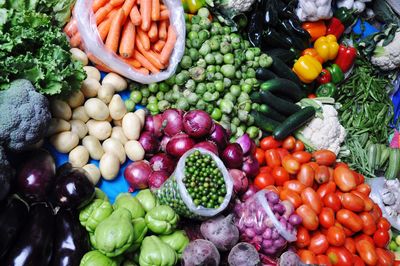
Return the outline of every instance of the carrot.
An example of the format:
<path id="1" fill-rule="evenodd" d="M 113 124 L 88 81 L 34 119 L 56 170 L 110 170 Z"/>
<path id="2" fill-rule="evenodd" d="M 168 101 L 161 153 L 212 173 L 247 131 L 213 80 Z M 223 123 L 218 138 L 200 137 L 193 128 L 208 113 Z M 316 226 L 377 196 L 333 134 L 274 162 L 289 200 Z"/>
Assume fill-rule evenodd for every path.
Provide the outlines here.
<path id="1" fill-rule="evenodd" d="M 158 35 L 160 40 L 164 40 L 164 42 L 167 38 L 167 22 L 168 21 L 164 20 L 159 23 L 159 30 Z"/>
<path id="2" fill-rule="evenodd" d="M 167 10 L 162 10 L 160 13 L 160 14 L 159 20 L 165 20 L 169 19 L 169 11 Z"/>
<path id="3" fill-rule="evenodd" d="M 159 20 L 160 16 L 160 4 L 159 0 L 152 0 L 151 5 L 151 18 L 154 22 L 155 21 Z"/>
<path id="4" fill-rule="evenodd" d="M 132 22 L 135 26 L 139 26 L 142 22 L 141 14 L 140 13 L 137 7 L 138 6 L 134 6 L 131 11 L 130 14 L 130 18 Z"/>
<path id="5" fill-rule="evenodd" d="M 96 13 L 96 11 L 105 5 L 108 1 L 109 0 L 94 0 L 92 6 L 93 12 Z"/>
<path id="6" fill-rule="evenodd" d="M 78 47 L 81 43 L 81 37 L 79 32 L 78 32 L 70 38 L 70 45 L 73 47 Z"/>
<path id="7" fill-rule="evenodd" d="M 120 34 L 121 34 L 122 22 L 124 14 L 123 10 L 121 8 L 117 13 L 116 17 L 112 20 L 109 32 L 105 43 L 105 47 L 114 52 L 117 52 L 119 44 Z"/>
<path id="8" fill-rule="evenodd" d="M 112 21 L 112 18 L 110 18 L 100 23 L 100 25 L 98 27 L 98 31 L 101 39 L 102 39 L 103 43 L 105 41 L 109 32 Z"/>
<path id="9" fill-rule="evenodd" d="M 95 67 L 100 71 L 105 72 L 113 72 L 111 69 L 104 65 L 96 64 L 95 63 Z"/>
<path id="10" fill-rule="evenodd" d="M 144 75 L 149 75 L 149 70 L 145 68 L 141 67 L 142 68 L 134 68 L 135 70 L 136 71 Z"/>
<path id="11" fill-rule="evenodd" d="M 161 4 L 160 7 L 161 12 L 162 10 L 166 10 L 167 8 L 165 5 Z"/>
<path id="12" fill-rule="evenodd" d="M 135 35 L 136 35 L 135 31 L 135 27 L 129 19 L 125 24 L 123 29 L 122 32 L 122 36 L 120 41 L 119 52 L 120 55 L 125 58 L 130 58 L 132 55 L 134 50 L 135 40 Z"/>
<path id="13" fill-rule="evenodd" d="M 128 17 L 132 9 L 135 4 L 135 0 L 126 0 L 122 7 L 122 8 L 124 11 L 126 17 Z"/>
<path id="14" fill-rule="evenodd" d="M 151 23 L 151 4 L 152 0 L 141 0 L 140 9 L 140 13 L 142 17 L 142 20 L 141 29 L 146 32 L 150 29 Z"/>
<path id="15" fill-rule="evenodd" d="M 65 26 L 63 31 L 65 32 L 67 36 L 72 37 L 78 30 L 77 26 L 77 22 L 76 19 L 72 19 L 65 25 L 67 26 Z"/>
<path id="16" fill-rule="evenodd" d="M 159 53 L 161 52 L 165 44 L 165 41 L 161 40 L 157 41 L 153 46 L 153 50 Z"/>
<path id="17" fill-rule="evenodd" d="M 134 67 L 135 68 L 140 68 L 142 65 L 141 66 L 140 62 L 133 58 L 125 58 L 121 57 L 122 60 L 128 64 Z"/>
<path id="18" fill-rule="evenodd" d="M 126 0 L 112 0 L 110 1 L 111 5 L 115 6 L 119 6 L 123 4 L 125 1 Z"/>
<path id="19" fill-rule="evenodd" d="M 158 30 L 157 23 L 153 21 L 151 24 L 150 31 L 149 29 L 148 35 L 149 37 L 151 42 L 156 42 L 158 38 Z"/>
<path id="20" fill-rule="evenodd" d="M 177 38 L 177 34 L 175 29 L 171 24 L 168 29 L 168 35 L 167 40 L 163 49 L 160 55 L 160 59 L 161 63 L 166 64 L 167 64 L 174 48 L 175 43 Z"/>
<path id="21" fill-rule="evenodd" d="M 106 19 L 108 19 L 114 17 L 117 13 L 119 9 L 120 8 L 114 8 L 114 9 L 110 11 L 106 17 Z"/>
<path id="22" fill-rule="evenodd" d="M 106 17 L 112 10 L 114 7 L 109 3 L 107 3 L 107 4 L 97 10 L 95 14 L 96 21 L 96 25 L 99 25 Z"/>
<path id="23" fill-rule="evenodd" d="M 161 69 L 165 68 L 165 67 L 160 61 L 157 55 L 151 51 L 146 51 L 143 46 L 139 39 L 137 39 L 136 42 L 136 46 L 139 51 L 150 63 L 156 67 L 156 68 Z"/>
<path id="24" fill-rule="evenodd" d="M 142 31 L 138 26 L 137 29 L 137 36 L 141 43 L 142 43 L 145 50 L 149 50 L 150 48 L 150 40 L 146 32 Z"/>
<path id="25" fill-rule="evenodd" d="M 138 60 L 142 65 L 143 66 L 149 70 L 153 73 L 159 73 L 159 69 L 158 69 L 147 60 L 139 51 L 135 50 L 134 53 L 134 58 Z"/>

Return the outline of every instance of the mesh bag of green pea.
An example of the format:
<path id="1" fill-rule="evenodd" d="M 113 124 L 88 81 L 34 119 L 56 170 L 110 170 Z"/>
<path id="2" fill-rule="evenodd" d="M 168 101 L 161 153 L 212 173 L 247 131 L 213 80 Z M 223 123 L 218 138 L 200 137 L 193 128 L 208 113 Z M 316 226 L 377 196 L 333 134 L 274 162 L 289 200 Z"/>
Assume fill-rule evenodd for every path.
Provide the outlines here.
<path id="1" fill-rule="evenodd" d="M 232 179 L 223 163 L 218 156 L 211 152 L 201 148 L 195 148 L 186 152 L 180 159 L 174 172 L 164 184 L 154 192 L 160 203 L 171 207 L 181 216 L 188 218 L 203 220 L 216 215 L 224 210 L 228 205 L 232 197 L 233 185 Z"/>

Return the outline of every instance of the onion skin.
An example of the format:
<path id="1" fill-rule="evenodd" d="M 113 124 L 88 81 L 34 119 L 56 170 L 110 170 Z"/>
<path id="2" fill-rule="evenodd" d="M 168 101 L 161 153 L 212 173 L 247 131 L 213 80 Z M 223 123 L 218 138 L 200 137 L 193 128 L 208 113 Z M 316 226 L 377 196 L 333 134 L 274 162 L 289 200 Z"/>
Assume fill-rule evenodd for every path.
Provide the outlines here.
<path id="1" fill-rule="evenodd" d="M 154 172 L 155 171 L 165 171 L 170 174 L 173 172 L 176 166 L 176 163 L 174 159 L 170 156 L 164 153 L 158 153 L 151 158 L 149 162 Z"/>
<path id="2" fill-rule="evenodd" d="M 179 133 L 171 138 L 171 140 L 167 143 L 166 148 L 167 153 L 172 156 L 180 158 L 184 153 L 192 148 L 196 144 L 194 140 L 190 138 L 187 134 L 181 133 Z"/>
<path id="3" fill-rule="evenodd" d="M 198 143 L 192 148 L 202 148 L 211 152 L 217 155 L 218 157 L 218 149 L 216 145 L 216 144 L 213 143 L 209 141 L 205 141 Z"/>
<path id="4" fill-rule="evenodd" d="M 258 161 L 254 158 L 255 157 L 251 155 L 247 157 L 245 157 L 242 168 L 242 171 L 245 172 L 248 178 L 254 178 L 259 172 L 259 165 Z"/>
<path id="5" fill-rule="evenodd" d="M 166 152 L 166 147 L 168 143 L 171 138 L 172 137 L 170 137 L 166 135 L 164 135 L 162 139 L 160 144 L 161 146 L 161 151 Z"/>
<path id="6" fill-rule="evenodd" d="M 236 141 L 241 147 L 245 156 L 252 155 L 254 154 L 256 148 L 256 144 L 254 142 L 249 136 L 246 132 L 245 134 L 238 138 Z"/>
<path id="7" fill-rule="evenodd" d="M 251 183 L 250 183 L 247 190 L 241 197 L 241 201 L 245 201 L 254 195 L 258 192 L 258 188 Z"/>
<path id="8" fill-rule="evenodd" d="M 144 129 L 145 127 L 145 131 L 148 131 L 155 135 L 157 137 L 161 137 L 162 135 L 162 133 L 163 119 L 161 114 L 156 114 L 158 115 L 151 116 L 151 115 L 146 117 L 145 124 Z"/>
<path id="9" fill-rule="evenodd" d="M 213 142 L 217 145 L 219 150 L 221 151 L 225 149 L 228 143 L 228 136 L 229 138 L 227 131 L 219 124 L 215 124 L 215 127 L 208 138 L 208 140 L 212 141 Z"/>
<path id="10" fill-rule="evenodd" d="M 242 149 L 239 144 L 235 143 L 231 143 L 227 145 L 227 146 L 224 150 L 221 156 L 221 158 L 227 168 L 230 168 L 241 169 L 243 164 L 243 153 Z"/>
<path id="11" fill-rule="evenodd" d="M 154 190 L 160 188 L 169 177 L 169 173 L 165 171 L 153 171 L 150 175 L 148 182 L 150 190 Z"/>
<path id="12" fill-rule="evenodd" d="M 148 180 L 152 171 L 152 169 L 149 162 L 142 160 L 143 161 L 139 161 L 133 162 L 127 166 L 124 172 L 124 176 L 126 180 L 133 189 L 144 189 L 148 187 Z"/>
<path id="13" fill-rule="evenodd" d="M 187 112 L 183 117 L 183 128 L 186 133 L 190 136 L 196 138 L 200 138 L 210 134 L 214 128 L 214 123 L 210 115 L 206 112 L 202 110 L 194 110 Z"/>
<path id="14" fill-rule="evenodd" d="M 183 112 L 182 110 L 174 109 L 168 109 L 162 114 L 162 118 L 163 122 L 164 130 L 165 135 L 171 137 L 183 131 Z"/>
<path id="15" fill-rule="evenodd" d="M 158 140 L 154 134 L 148 131 L 144 131 L 146 132 L 142 132 L 138 141 L 142 146 L 146 153 L 146 155 L 150 156 L 158 152 L 160 148 L 160 144 Z"/>
<path id="16" fill-rule="evenodd" d="M 233 182 L 233 188 L 235 193 L 239 195 L 243 193 L 247 190 L 248 186 L 248 179 L 243 171 L 236 169 L 230 169 L 229 172 L 230 176 L 231 175 Z"/>

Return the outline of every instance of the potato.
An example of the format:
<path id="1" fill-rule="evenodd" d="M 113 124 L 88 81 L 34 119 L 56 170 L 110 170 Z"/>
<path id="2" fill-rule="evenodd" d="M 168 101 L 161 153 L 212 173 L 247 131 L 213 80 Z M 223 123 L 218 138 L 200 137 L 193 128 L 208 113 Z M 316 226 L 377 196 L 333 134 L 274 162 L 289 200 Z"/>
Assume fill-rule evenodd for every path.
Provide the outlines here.
<path id="1" fill-rule="evenodd" d="M 99 90 L 101 86 L 100 82 L 96 79 L 92 78 L 88 78 L 84 80 L 81 86 L 81 90 L 85 97 L 88 98 L 96 97 Z"/>
<path id="2" fill-rule="evenodd" d="M 63 119 L 67 121 L 70 120 L 70 119 L 72 115 L 72 111 L 70 107 L 66 102 L 56 99 L 52 99 L 50 103 L 50 108 L 52 115 L 52 117 L 59 118 Z"/>
<path id="3" fill-rule="evenodd" d="M 89 135 L 89 136 L 84 137 L 82 141 L 82 145 L 87 149 L 91 158 L 96 160 L 100 160 L 104 153 L 103 147 L 102 146 L 97 138 Z"/>
<path id="4" fill-rule="evenodd" d="M 74 60 L 80 61 L 85 67 L 88 63 L 88 58 L 86 54 L 81 50 L 77 48 L 71 48 L 70 50 L 71 54 L 71 58 Z"/>
<path id="5" fill-rule="evenodd" d="M 83 121 L 79 120 L 72 120 L 70 121 L 71 127 L 71 132 L 73 132 L 77 134 L 80 139 L 84 138 L 87 134 L 88 133 L 88 129 L 86 125 Z"/>
<path id="6" fill-rule="evenodd" d="M 100 81 L 101 77 L 101 75 L 98 69 L 92 66 L 84 66 L 83 68 L 85 71 L 87 75 L 87 78 L 92 78 L 98 81 Z"/>
<path id="7" fill-rule="evenodd" d="M 92 164 L 88 164 L 82 167 L 87 173 L 87 175 L 92 184 L 95 185 L 99 182 L 101 175 L 99 168 L 96 165 Z"/>
<path id="8" fill-rule="evenodd" d="M 79 142 L 79 138 L 77 134 L 70 131 L 65 131 L 60 133 L 59 133 L 50 138 L 50 143 L 54 146 L 56 150 L 62 153 L 67 153 L 77 146 Z"/>
<path id="9" fill-rule="evenodd" d="M 128 85 L 126 80 L 122 77 L 115 73 L 109 73 L 103 78 L 102 83 L 103 84 L 111 84 L 114 88 L 117 93 L 126 89 Z"/>
<path id="10" fill-rule="evenodd" d="M 88 163 L 89 159 L 89 153 L 87 149 L 84 146 L 80 145 L 76 147 L 69 153 L 69 164 L 70 162 L 73 167 L 82 167 Z"/>
<path id="11" fill-rule="evenodd" d="M 110 102 L 108 108 L 109 106 L 110 116 L 115 120 L 121 120 L 127 112 L 127 110 L 125 104 L 120 95 L 116 94 L 112 97 L 112 98 Z"/>
<path id="12" fill-rule="evenodd" d="M 84 105 L 86 113 L 87 113 L 89 117 L 99 121 L 103 121 L 107 119 L 110 115 L 109 110 L 107 106 L 104 102 L 97 98 L 91 98 L 86 101 Z"/>
<path id="13" fill-rule="evenodd" d="M 138 140 L 140 136 L 141 128 L 140 119 L 133 113 L 127 113 L 124 117 L 122 121 L 122 125 L 123 131 L 126 137 L 130 140 Z"/>
<path id="14" fill-rule="evenodd" d="M 101 141 L 107 139 L 111 134 L 111 130 L 112 130 L 110 122 L 104 121 L 89 120 L 86 124 L 88 128 L 89 135 L 93 136 L 100 140 Z"/>
<path id="15" fill-rule="evenodd" d="M 107 180 L 113 180 L 118 174 L 120 167 L 120 162 L 116 155 L 112 153 L 105 153 L 100 160 L 99 166 L 102 177 Z"/>
<path id="16" fill-rule="evenodd" d="M 143 128 L 145 123 L 145 116 L 146 114 L 144 109 L 139 109 L 135 111 L 134 114 L 138 116 L 139 120 L 140 120 L 141 128 Z"/>
<path id="17" fill-rule="evenodd" d="M 97 97 L 101 100 L 106 104 L 110 103 L 111 100 L 115 93 L 115 91 L 114 87 L 110 84 L 102 84 L 102 85 L 99 89 Z"/>
<path id="18" fill-rule="evenodd" d="M 126 142 L 124 146 L 126 155 L 127 155 L 130 160 L 134 161 L 143 160 L 145 155 L 145 151 L 140 143 L 136 140 L 131 140 L 127 142 Z"/>
<path id="19" fill-rule="evenodd" d="M 111 138 L 119 139 L 118 140 L 124 145 L 127 141 L 128 143 L 128 140 L 125 135 L 123 131 L 121 126 L 116 126 L 112 128 Z"/>
<path id="20" fill-rule="evenodd" d="M 72 119 L 75 120 L 79 120 L 84 122 L 85 124 L 89 119 L 89 117 L 86 112 L 84 106 L 78 106 L 80 107 L 75 108 L 72 113 Z"/>
<path id="21" fill-rule="evenodd" d="M 76 90 L 67 100 L 68 104 L 72 109 L 77 107 L 82 106 L 85 100 L 83 93 L 79 90 Z"/>
<path id="22" fill-rule="evenodd" d="M 115 154 L 118 158 L 121 164 L 123 164 L 126 160 L 126 156 L 124 147 L 118 139 L 112 138 L 108 138 L 110 139 L 105 140 L 102 145 L 103 148 L 106 153 L 111 153 Z"/>
<path id="23" fill-rule="evenodd" d="M 52 118 L 50 121 L 48 129 L 46 135 L 47 137 L 64 131 L 68 131 L 72 128 L 71 127 L 70 123 L 62 119 L 56 118 Z"/>

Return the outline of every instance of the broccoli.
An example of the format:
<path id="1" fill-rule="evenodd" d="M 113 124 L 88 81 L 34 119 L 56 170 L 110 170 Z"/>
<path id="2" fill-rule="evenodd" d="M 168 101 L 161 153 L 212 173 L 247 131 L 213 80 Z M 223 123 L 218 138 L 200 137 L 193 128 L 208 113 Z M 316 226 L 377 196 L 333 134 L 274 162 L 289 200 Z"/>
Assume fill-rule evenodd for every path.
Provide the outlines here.
<path id="1" fill-rule="evenodd" d="M 0 201 L 1 201 L 6 197 L 9 192 L 10 188 L 11 179 L 14 175 L 14 170 L 7 159 L 6 154 L 4 149 L 1 145 L 0 148 Z"/>
<path id="2" fill-rule="evenodd" d="M 51 118 L 48 101 L 46 97 L 36 92 L 30 81 L 21 79 L 12 82 L 8 90 L 4 91 L 0 91 L 0 144 L 12 151 L 22 151 L 41 140 L 46 132 Z"/>

